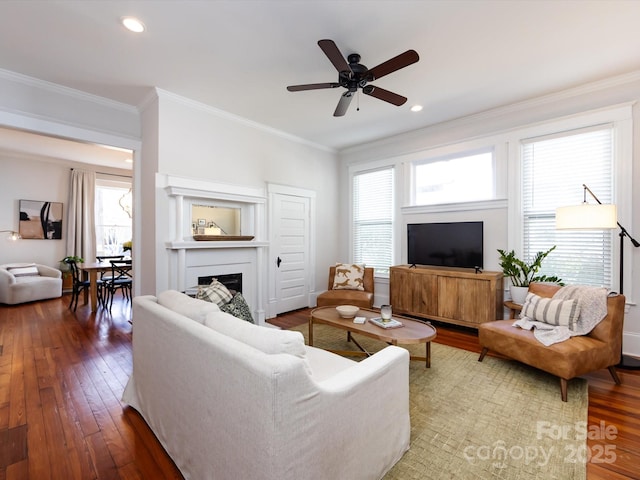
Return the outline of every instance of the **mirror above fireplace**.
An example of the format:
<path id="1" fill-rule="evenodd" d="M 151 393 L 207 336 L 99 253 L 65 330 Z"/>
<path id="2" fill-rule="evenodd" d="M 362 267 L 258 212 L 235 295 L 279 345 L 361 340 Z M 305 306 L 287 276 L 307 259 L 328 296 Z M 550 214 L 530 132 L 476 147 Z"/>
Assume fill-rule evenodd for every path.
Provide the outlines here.
<path id="1" fill-rule="evenodd" d="M 191 208 L 192 228 L 192 235 L 197 235 L 235 237 L 241 235 L 241 208 L 227 207 L 198 204 L 192 204 Z"/>

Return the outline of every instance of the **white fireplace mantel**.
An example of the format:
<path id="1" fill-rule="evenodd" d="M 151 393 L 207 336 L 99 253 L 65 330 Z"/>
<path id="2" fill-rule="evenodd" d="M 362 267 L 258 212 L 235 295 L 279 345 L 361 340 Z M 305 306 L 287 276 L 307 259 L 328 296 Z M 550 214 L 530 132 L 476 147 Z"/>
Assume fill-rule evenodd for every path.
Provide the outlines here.
<path id="1" fill-rule="evenodd" d="M 201 249 L 214 249 L 237 248 L 252 248 L 269 247 L 269 242 L 261 242 L 252 240 L 250 241 L 172 241 L 166 242 L 166 248 L 174 250 Z"/>
<path id="2" fill-rule="evenodd" d="M 235 273 L 243 273 L 243 295 L 251 308 L 257 323 L 264 324 L 265 318 L 266 248 L 270 245 L 266 239 L 266 199 L 263 189 L 218 183 L 167 175 L 164 179 L 163 186 L 167 196 L 171 228 L 170 237 L 164 244 L 169 253 L 171 277 L 170 288 L 183 291 L 194 286 L 198 276 L 211 276 Z M 229 241 L 225 240 L 205 241 L 195 241 L 192 235 L 191 222 L 191 208 L 193 204 L 204 204 L 232 206 L 241 209 L 242 235 L 255 237 L 251 240 Z"/>

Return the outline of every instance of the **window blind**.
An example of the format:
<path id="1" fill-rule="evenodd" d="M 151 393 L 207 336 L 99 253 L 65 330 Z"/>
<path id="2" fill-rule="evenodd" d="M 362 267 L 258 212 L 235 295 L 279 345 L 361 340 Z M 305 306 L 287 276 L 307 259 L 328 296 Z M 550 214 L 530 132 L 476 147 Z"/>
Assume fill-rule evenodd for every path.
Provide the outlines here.
<path id="1" fill-rule="evenodd" d="M 362 263 L 369 267 L 374 267 L 376 276 L 388 276 L 390 267 L 392 263 L 393 199 L 393 167 L 360 173 L 353 175 L 353 262 Z"/>
<path id="2" fill-rule="evenodd" d="M 613 126 L 607 125 L 522 141 L 522 182 L 523 256 L 528 262 L 540 251 L 545 251 L 556 244 L 557 248 L 543 261 L 541 274 L 556 275 L 566 284 L 576 284 L 612 287 L 612 230 L 555 230 L 555 209 L 560 206 L 577 205 L 583 202 L 583 184 L 587 185 L 603 203 L 612 203 L 613 193 Z M 587 194 L 587 201 L 592 204 L 597 202 Z"/>

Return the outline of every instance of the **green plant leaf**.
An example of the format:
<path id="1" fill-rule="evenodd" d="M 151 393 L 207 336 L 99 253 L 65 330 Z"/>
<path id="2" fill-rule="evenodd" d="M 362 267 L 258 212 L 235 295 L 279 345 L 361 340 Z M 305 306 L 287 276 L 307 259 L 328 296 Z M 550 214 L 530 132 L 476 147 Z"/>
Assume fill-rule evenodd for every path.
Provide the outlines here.
<path id="1" fill-rule="evenodd" d="M 545 252 L 537 252 L 532 261 L 528 263 L 516 257 L 514 250 L 507 252 L 501 249 L 496 250 L 500 253 L 500 266 L 505 277 L 510 278 L 513 286 L 527 286 L 531 283 L 537 281 L 553 282 L 562 285 L 561 279 L 556 276 L 539 276 L 537 274 L 541 267 L 543 260 L 557 247 L 555 245 Z"/>

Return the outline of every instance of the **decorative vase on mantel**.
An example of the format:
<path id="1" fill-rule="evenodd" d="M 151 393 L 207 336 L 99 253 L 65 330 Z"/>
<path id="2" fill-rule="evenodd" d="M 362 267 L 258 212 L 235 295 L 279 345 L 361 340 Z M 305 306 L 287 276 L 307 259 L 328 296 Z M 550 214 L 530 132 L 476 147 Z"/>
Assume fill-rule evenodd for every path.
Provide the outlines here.
<path id="1" fill-rule="evenodd" d="M 529 286 L 518 286 L 510 285 L 511 300 L 515 303 L 521 305 L 523 304 L 526 298 L 528 291 Z"/>

